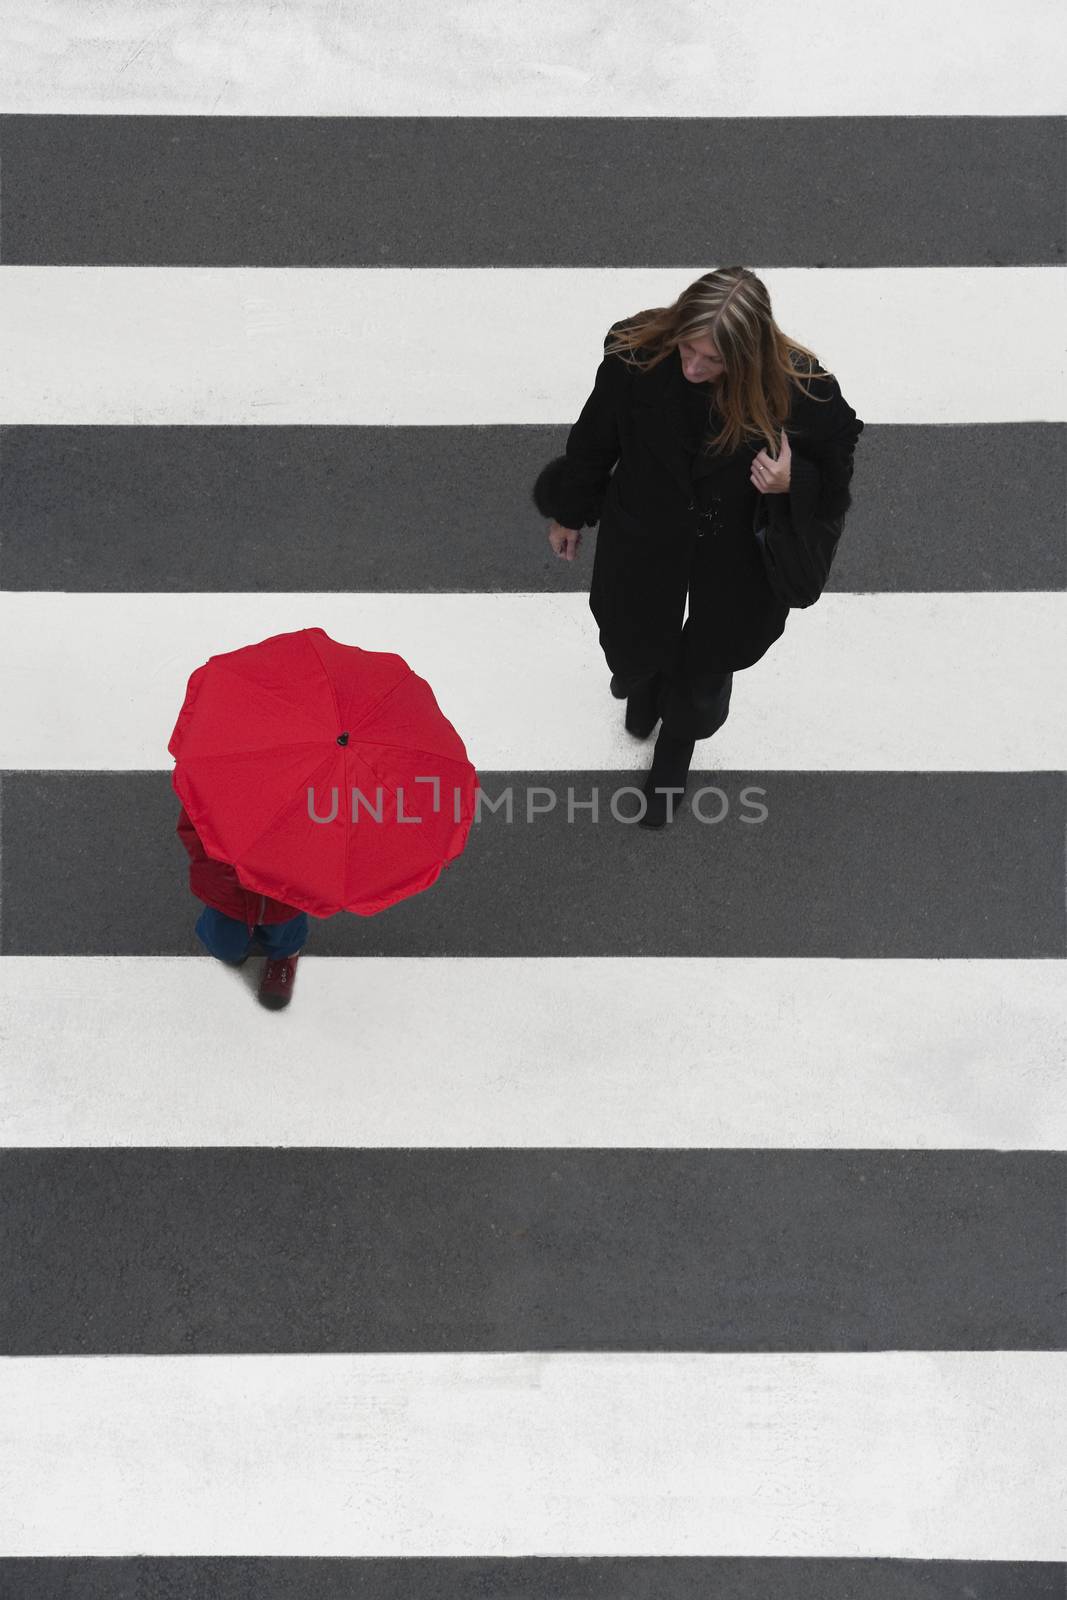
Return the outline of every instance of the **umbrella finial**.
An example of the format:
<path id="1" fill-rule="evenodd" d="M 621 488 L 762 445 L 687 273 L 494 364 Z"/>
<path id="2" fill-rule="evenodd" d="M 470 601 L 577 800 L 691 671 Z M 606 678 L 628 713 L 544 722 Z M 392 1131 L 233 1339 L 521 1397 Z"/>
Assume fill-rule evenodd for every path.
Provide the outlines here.
<path id="1" fill-rule="evenodd" d="M 346 746 L 349 739 L 349 733 L 346 731 L 338 735 L 336 741 L 339 745 Z"/>

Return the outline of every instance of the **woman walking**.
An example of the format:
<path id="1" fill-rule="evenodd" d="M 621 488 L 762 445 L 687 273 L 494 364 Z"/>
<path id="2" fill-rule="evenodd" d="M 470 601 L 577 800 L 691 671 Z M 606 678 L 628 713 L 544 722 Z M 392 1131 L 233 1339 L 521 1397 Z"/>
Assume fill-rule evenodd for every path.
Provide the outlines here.
<path id="1" fill-rule="evenodd" d="M 764 283 L 746 268 L 732 267 L 708 273 L 689 286 L 672 306 L 648 310 L 610 327 L 592 392 L 567 438 L 566 453 L 543 468 L 532 493 L 539 511 L 550 518 L 548 540 L 558 558 L 574 560 L 585 527 L 599 523 L 589 599 L 617 698 L 627 698 L 625 727 L 641 740 L 661 724 L 645 786 L 644 827 L 662 827 L 671 815 L 674 795 L 684 794 L 696 740 L 712 736 L 727 719 L 734 673 L 754 665 L 783 633 L 791 605 L 811 605 L 822 591 L 850 501 L 854 444 L 864 426 L 813 353 L 777 328 Z"/>

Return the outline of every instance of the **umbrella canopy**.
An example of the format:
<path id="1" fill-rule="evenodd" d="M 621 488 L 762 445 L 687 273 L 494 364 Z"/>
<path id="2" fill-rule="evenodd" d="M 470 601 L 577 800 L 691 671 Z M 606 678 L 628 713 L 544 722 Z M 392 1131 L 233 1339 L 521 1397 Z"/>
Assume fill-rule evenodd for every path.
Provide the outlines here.
<path id="1" fill-rule="evenodd" d="M 443 714 L 430 687 L 398 654 L 369 651 L 332 640 L 322 628 L 305 628 L 212 657 L 189 676 L 186 696 L 167 747 L 176 760 L 171 780 L 209 856 L 230 863 L 244 886 L 325 918 L 343 910 L 369 916 L 431 886 L 450 862 L 463 852 L 474 813 L 478 778 L 456 730 Z"/>

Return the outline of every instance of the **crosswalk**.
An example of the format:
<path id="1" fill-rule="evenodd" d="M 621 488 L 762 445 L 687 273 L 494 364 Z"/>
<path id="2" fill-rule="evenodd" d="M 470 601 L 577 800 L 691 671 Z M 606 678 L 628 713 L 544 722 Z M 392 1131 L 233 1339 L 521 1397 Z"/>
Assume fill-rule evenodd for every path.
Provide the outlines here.
<path id="1" fill-rule="evenodd" d="M 241 6 L 6 0 L 0 81 L 0 674 L 0 1600 L 468 1600 L 1031 1600 L 1062 1595 L 1067 1569 L 1064 1193 L 1067 1172 L 1064 661 L 1063 56 L 1050 6 L 944 7 L 938 36 L 911 3 L 868 18 L 829 0 L 814 23 L 787 7 L 673 5 L 640 13 L 251 1 Z M 594 532 L 573 565 L 553 559 L 528 491 L 586 398 L 609 323 L 734 260 L 756 267 L 781 323 L 819 353 L 864 421 L 848 525 L 828 591 L 734 687 L 730 719 L 695 755 L 690 804 L 662 835 L 630 826 L 650 751 L 625 734 L 587 604 Z M 304 625 L 405 659 L 431 683 L 495 806 L 433 889 L 379 916 L 316 921 L 287 1012 L 255 1005 L 255 973 L 222 970 L 197 945 L 166 744 L 191 671 L 210 655 Z"/>

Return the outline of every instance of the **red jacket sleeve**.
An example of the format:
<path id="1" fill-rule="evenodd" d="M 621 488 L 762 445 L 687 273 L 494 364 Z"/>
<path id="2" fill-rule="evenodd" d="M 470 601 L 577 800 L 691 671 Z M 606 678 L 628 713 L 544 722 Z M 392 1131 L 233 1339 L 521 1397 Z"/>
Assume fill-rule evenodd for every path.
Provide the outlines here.
<path id="1" fill-rule="evenodd" d="M 202 843 L 183 805 L 181 809 L 177 825 L 176 831 L 188 853 L 192 862 L 197 862 L 207 859 Z"/>

